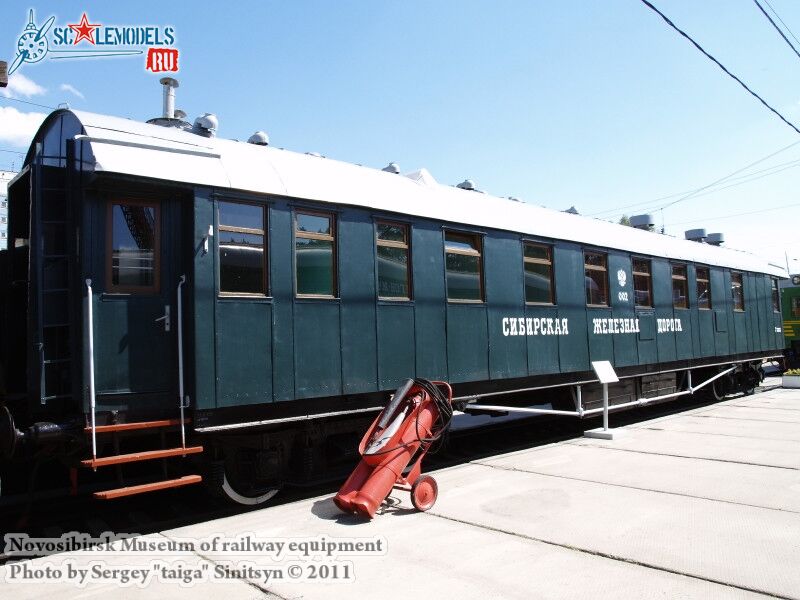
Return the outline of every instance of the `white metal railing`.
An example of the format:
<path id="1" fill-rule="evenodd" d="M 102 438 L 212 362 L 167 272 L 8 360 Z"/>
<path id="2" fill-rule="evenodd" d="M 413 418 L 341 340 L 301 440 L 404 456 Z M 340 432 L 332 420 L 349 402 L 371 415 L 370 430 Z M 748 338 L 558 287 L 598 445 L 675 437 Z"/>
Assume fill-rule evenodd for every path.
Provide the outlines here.
<path id="1" fill-rule="evenodd" d="M 576 407 L 575 411 L 492 405 L 467 404 L 465 411 L 476 410 L 482 410 L 492 412 L 512 412 L 528 414 L 545 414 L 583 417 L 603 412 L 604 429 L 608 431 L 608 413 L 613 410 L 630 407 L 636 405 L 643 406 L 651 402 L 680 396 L 689 395 L 736 369 L 736 364 L 713 376 L 695 387 L 692 386 L 691 371 L 687 369 L 688 381 L 688 388 L 682 391 L 648 398 L 639 398 L 633 401 L 609 406 L 608 401 L 608 384 L 603 384 L 603 406 L 598 408 L 584 410 L 582 404 L 581 385 L 576 385 L 576 394 L 575 401 Z"/>
<path id="2" fill-rule="evenodd" d="M 177 327 L 178 361 L 178 375 L 180 418 L 182 448 L 186 449 L 185 426 L 185 409 L 188 405 L 184 398 L 184 370 L 183 347 L 183 335 L 182 331 L 183 323 L 182 298 L 182 287 L 187 279 L 185 275 L 181 275 L 177 290 L 177 319 L 178 323 Z"/>
<path id="3" fill-rule="evenodd" d="M 89 395 L 91 414 L 91 424 L 92 456 L 94 460 L 97 456 L 96 431 L 96 406 L 95 383 L 94 344 L 93 309 L 92 302 L 93 294 L 91 285 L 92 279 L 86 279 L 87 295 L 85 299 L 86 331 L 86 335 L 88 347 L 88 373 Z"/>

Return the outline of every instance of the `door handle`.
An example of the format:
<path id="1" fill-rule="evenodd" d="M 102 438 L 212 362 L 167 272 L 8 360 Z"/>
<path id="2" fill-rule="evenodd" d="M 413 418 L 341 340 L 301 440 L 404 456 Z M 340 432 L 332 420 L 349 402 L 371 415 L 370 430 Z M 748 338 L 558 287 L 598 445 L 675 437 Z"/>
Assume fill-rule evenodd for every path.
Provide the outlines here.
<path id="1" fill-rule="evenodd" d="M 165 314 L 155 320 L 156 323 L 163 321 L 164 323 L 164 330 L 169 333 L 171 325 L 170 310 L 170 305 L 165 305 Z"/>

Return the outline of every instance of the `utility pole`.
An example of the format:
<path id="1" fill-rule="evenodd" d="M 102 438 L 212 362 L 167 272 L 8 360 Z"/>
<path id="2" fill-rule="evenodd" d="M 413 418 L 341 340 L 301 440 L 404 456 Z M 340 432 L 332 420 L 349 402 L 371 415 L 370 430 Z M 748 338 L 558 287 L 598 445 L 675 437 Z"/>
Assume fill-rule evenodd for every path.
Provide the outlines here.
<path id="1" fill-rule="evenodd" d="M 7 87 L 8 83 L 7 65 L 7 61 L 0 61 L 0 87 Z"/>

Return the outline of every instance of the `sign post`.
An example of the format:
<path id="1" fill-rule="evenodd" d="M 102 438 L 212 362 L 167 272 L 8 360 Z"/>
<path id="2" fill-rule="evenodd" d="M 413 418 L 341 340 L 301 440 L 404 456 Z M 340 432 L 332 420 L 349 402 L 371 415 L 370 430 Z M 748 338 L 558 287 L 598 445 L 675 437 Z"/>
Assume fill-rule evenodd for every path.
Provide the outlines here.
<path id="1" fill-rule="evenodd" d="M 608 423 L 609 401 L 608 385 L 620 381 L 609 361 L 593 361 L 592 366 L 599 381 L 602 385 L 603 393 L 603 427 L 601 428 L 590 430 L 584 432 L 585 437 L 609 440 L 623 436 L 624 430 L 611 430 Z"/>

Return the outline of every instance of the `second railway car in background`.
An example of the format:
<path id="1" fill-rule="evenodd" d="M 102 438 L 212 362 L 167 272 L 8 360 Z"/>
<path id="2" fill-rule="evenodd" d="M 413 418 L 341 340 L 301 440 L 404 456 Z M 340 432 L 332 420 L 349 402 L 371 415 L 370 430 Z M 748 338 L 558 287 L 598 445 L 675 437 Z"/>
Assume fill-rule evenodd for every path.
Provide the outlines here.
<path id="1" fill-rule="evenodd" d="M 783 314 L 783 327 L 785 338 L 785 368 L 800 368 L 800 274 L 794 274 L 788 279 L 780 283 L 781 303 Z"/>
<path id="2" fill-rule="evenodd" d="M 717 395 L 755 386 L 761 360 L 780 354 L 783 344 L 777 284 L 784 271 L 747 254 L 603 222 L 436 183 L 425 170 L 405 176 L 272 147 L 215 138 L 212 119 L 202 119 L 193 127 L 171 118 L 156 120 L 171 127 L 60 109 L 46 118 L 9 193 L 9 249 L 0 253 L 4 385 L 0 413 L 0 453 L 6 455 L 2 475 L 14 482 L 19 465 L 55 457 L 70 475 L 73 487 L 114 466 L 122 485 L 95 493 L 102 499 L 205 481 L 239 503 L 266 501 L 282 483 L 321 479 L 337 461 L 352 461 L 357 439 L 393 389 L 412 376 L 451 382 L 459 404 L 501 393 L 504 401 L 571 408 L 579 384 L 585 408 L 598 405 L 600 395 L 590 361 L 610 360 L 622 379 L 610 389 L 614 404 L 687 390 L 690 370 L 696 383 L 732 367 L 736 369 L 710 386 Z M 172 475 L 151 481 L 140 467 L 151 459 L 171 460 Z"/>

